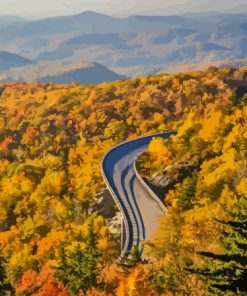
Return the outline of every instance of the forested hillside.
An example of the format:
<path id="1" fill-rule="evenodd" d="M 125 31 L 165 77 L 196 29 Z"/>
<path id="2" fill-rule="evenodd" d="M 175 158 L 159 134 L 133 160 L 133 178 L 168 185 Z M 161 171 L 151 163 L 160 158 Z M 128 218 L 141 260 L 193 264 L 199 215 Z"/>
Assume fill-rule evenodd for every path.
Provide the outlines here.
<path id="1" fill-rule="evenodd" d="M 16 84 L 2 84 L 0 90 L 0 280 L 0 295 L 91 295 L 210 295 L 221 295 L 217 285 L 230 286 L 228 295 L 235 295 L 240 291 L 247 273 L 242 262 L 246 262 L 245 246 L 247 181 L 246 177 L 247 135 L 246 123 L 247 113 L 247 67 L 238 70 L 210 68 L 206 71 L 172 75 L 162 75 L 96 85 Z M 170 214 L 161 221 L 160 228 L 152 241 L 148 242 L 150 262 L 142 262 L 133 249 L 131 262 L 116 264 L 119 252 L 119 237 L 110 232 L 107 220 L 92 210 L 96 193 L 103 190 L 105 186 L 100 173 L 100 162 L 106 150 L 123 140 L 172 129 L 177 130 L 177 134 L 169 142 L 154 138 L 147 151 L 138 161 L 138 168 L 143 175 L 151 180 L 158 176 L 169 180 L 164 198 Z M 233 257 L 230 261 L 218 259 L 216 255 L 226 254 Z M 227 270 L 225 279 L 222 272 L 221 264 Z M 215 287 L 215 270 L 219 278 Z"/>

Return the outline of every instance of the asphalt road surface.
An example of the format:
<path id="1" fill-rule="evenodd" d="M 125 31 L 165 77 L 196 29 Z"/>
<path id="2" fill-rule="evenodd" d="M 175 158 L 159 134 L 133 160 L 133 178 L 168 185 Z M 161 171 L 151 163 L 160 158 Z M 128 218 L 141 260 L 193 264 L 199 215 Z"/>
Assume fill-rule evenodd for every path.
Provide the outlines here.
<path id="1" fill-rule="evenodd" d="M 120 257 L 125 257 L 134 244 L 139 247 L 140 252 L 142 252 L 142 242 L 151 238 L 157 228 L 159 220 L 165 213 L 165 207 L 152 191 L 136 173 L 135 166 L 135 162 L 138 156 L 144 152 L 153 137 L 161 137 L 167 139 L 175 132 L 168 132 L 164 133 L 143 137 L 128 141 L 114 147 L 109 151 L 106 154 L 102 161 L 102 174 L 107 186 L 120 210 L 123 218 L 122 224 L 121 243 L 121 253 Z"/>

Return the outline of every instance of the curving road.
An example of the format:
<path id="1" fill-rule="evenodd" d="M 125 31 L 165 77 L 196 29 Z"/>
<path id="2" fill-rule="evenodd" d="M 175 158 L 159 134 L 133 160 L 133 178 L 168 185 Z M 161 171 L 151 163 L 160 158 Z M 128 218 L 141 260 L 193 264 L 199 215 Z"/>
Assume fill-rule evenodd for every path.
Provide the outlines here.
<path id="1" fill-rule="evenodd" d="M 106 153 L 103 159 L 101 168 L 103 177 L 116 203 L 120 209 L 122 215 L 121 250 L 120 258 L 126 256 L 127 252 L 131 249 L 133 245 L 138 245 L 140 251 L 142 251 L 142 242 L 151 238 L 151 237 L 157 228 L 159 219 L 164 213 L 166 209 L 162 203 L 142 179 L 137 172 L 135 168 L 135 161 L 138 156 L 144 152 L 153 137 L 161 137 L 167 139 L 175 132 L 167 132 L 164 133 L 147 136 L 128 141 L 116 146 Z"/>

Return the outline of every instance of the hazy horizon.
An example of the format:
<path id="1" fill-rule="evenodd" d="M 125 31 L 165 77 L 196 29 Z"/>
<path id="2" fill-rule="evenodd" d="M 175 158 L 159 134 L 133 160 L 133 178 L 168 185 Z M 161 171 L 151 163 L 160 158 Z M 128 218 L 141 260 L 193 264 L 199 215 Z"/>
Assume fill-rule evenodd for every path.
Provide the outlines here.
<path id="1" fill-rule="evenodd" d="M 43 0 L 42 2 L 38 2 L 31 0 L 0 0 L 0 16 L 13 16 L 31 19 L 35 19 L 58 16 L 71 15 L 83 12 L 88 10 L 118 17 L 123 17 L 134 14 L 151 15 L 174 15 L 198 12 L 204 13 L 207 12 L 229 12 L 236 13 L 247 12 L 247 5 L 245 0 L 238 0 L 234 1 L 228 0 L 200 0 L 200 4 L 195 0 L 169 0 L 165 1 L 157 0 L 152 0 L 152 2 L 145 0 L 137 0 L 133 3 L 128 0 L 85 0 L 81 1 L 77 0 L 57 0 L 53 2 L 49 0 Z"/>

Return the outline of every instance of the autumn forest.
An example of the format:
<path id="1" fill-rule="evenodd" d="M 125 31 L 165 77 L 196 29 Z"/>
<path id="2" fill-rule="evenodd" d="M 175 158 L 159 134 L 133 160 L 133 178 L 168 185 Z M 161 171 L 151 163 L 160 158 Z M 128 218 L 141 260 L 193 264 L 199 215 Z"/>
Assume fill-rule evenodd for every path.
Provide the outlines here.
<path id="1" fill-rule="evenodd" d="M 162 295 L 167 296 L 246 295 L 247 264 L 247 212 L 247 68 L 231 69 L 210 67 L 206 71 L 150 76 L 95 85 L 22 83 L 0 84 L 0 295 L 35 296 L 75 296 L 80 295 L 117 296 Z M 148 260 L 143 260 L 134 247 L 127 260 L 118 260 L 120 249 L 120 228 L 116 222 L 120 213 L 116 206 L 112 207 L 110 217 L 96 210 L 96 195 L 107 189 L 100 171 L 101 160 L 108 149 L 125 140 L 172 130 L 177 132 L 167 141 L 156 136 L 137 162 L 137 169 L 146 182 L 159 184 L 162 188 L 161 198 L 169 213 L 163 217 L 153 238 L 145 243 Z"/>

